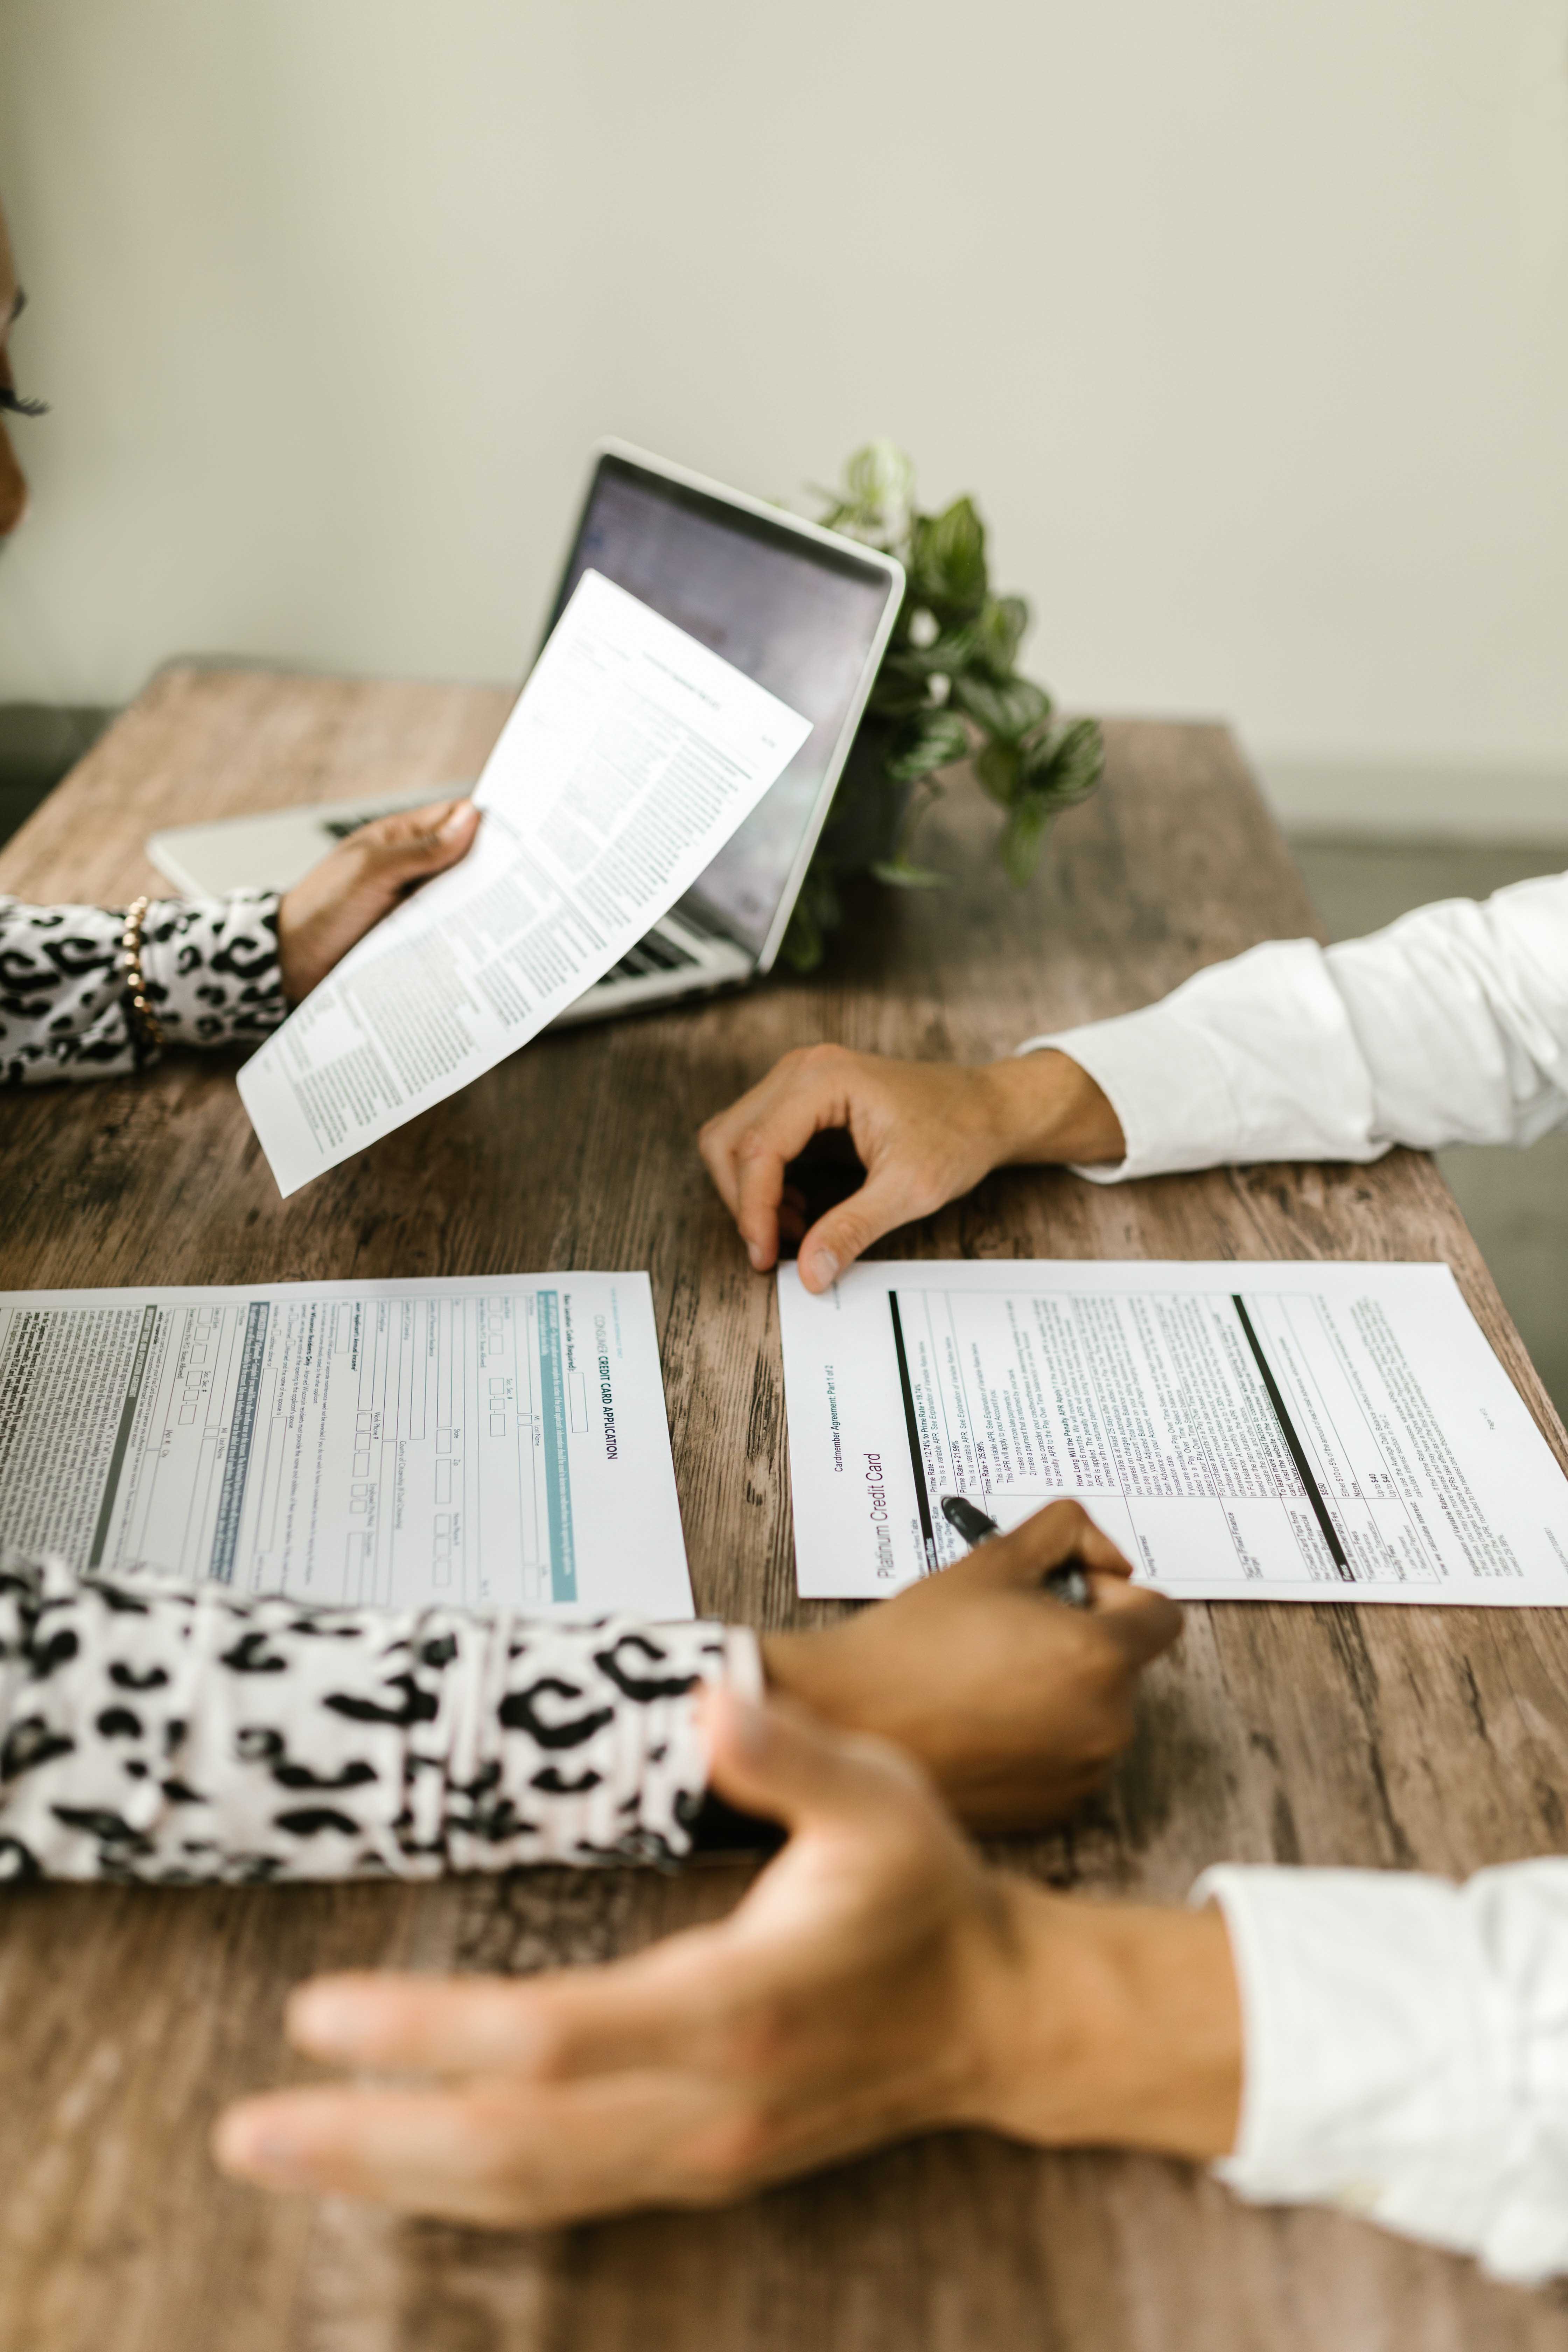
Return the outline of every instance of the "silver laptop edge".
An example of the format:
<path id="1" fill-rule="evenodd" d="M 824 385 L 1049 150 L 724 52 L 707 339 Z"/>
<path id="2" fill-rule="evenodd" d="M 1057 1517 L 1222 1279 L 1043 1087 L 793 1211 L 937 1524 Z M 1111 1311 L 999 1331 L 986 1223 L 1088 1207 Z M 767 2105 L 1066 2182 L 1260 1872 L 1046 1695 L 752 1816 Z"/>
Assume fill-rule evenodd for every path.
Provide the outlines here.
<path id="1" fill-rule="evenodd" d="M 824 764 L 822 781 L 761 947 L 756 950 L 713 927 L 683 905 L 654 924 L 642 942 L 551 1024 L 564 1025 L 743 984 L 773 969 L 902 603 L 906 575 L 899 560 L 616 438 L 605 437 L 592 450 L 588 486 L 560 578 L 569 577 L 603 459 L 615 459 L 731 509 L 741 510 L 793 537 L 851 554 L 865 570 L 884 574 L 889 592 L 841 729 Z M 429 803 L 472 789 L 467 782 L 446 782 L 170 829 L 153 835 L 145 845 L 151 860 L 178 888 L 204 897 L 243 886 L 286 889 L 353 828 L 375 815 Z"/>
<path id="2" fill-rule="evenodd" d="M 808 541 L 850 552 L 888 577 L 890 592 L 846 719 L 826 765 L 822 788 L 790 870 L 771 927 L 751 969 L 764 975 L 775 961 L 851 747 L 901 607 L 906 572 L 898 559 L 669 461 L 610 436 L 595 444 L 592 455 L 595 467 L 602 457 L 615 457 L 780 527 Z"/>

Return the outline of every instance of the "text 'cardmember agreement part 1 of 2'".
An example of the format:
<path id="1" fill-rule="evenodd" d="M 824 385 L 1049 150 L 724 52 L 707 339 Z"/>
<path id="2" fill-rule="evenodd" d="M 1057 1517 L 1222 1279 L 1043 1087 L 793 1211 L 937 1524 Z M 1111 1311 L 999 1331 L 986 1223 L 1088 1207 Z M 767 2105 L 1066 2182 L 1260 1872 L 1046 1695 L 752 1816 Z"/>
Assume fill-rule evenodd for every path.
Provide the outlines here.
<path id="1" fill-rule="evenodd" d="M 651 1294 L 646 1273 L 0 1294 L 0 1554 L 60 1555 L 77 1569 L 113 1574 L 142 1568 L 327 1604 L 455 1604 L 567 1616 L 626 1609 L 656 1620 L 689 1619 L 692 1603 L 668 1436 Z"/>
<path id="2" fill-rule="evenodd" d="M 1568 1604 L 1568 1482 L 1445 1266 L 1424 1264 L 1040 1262 L 861 1264 L 820 1299 L 806 1293 L 793 1265 L 778 1275 L 799 1589 L 805 1598 L 876 1597 L 953 1561 L 966 1548 L 941 1514 L 942 1496 L 961 1493 L 1007 1528 L 1061 1496 L 1078 1498 L 1133 1563 L 1138 1577 L 1181 1599 L 1256 1598 L 1558 1606 Z"/>
<path id="3" fill-rule="evenodd" d="M 238 1088 L 283 1195 L 481 1076 L 528 1042 L 609 970 L 693 884 L 806 740 L 811 724 L 699 642 L 592 571 L 580 582 L 508 719 L 472 796 L 484 814 L 475 844 L 462 864 L 432 879 L 360 942 L 241 1069 Z"/>

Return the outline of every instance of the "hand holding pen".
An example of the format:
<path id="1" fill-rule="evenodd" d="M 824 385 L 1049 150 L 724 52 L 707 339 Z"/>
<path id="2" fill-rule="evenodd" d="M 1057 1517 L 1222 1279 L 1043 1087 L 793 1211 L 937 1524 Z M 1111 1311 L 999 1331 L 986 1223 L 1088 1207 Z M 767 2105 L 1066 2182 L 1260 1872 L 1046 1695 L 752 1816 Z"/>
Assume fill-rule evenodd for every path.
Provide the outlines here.
<path id="1" fill-rule="evenodd" d="M 1040 1579 L 1040 1589 L 1073 1609 L 1087 1610 L 1093 1606 L 1093 1596 L 1087 1574 L 1079 1562 L 1071 1559 L 1051 1570 Z M 944 1517 L 971 1548 L 1001 1532 L 997 1523 L 963 1496 L 952 1495 L 942 1496 L 941 1506 Z"/>
<path id="2" fill-rule="evenodd" d="M 886 1738 L 922 1763 L 951 1806 L 971 1828 L 991 1831 L 1036 1827 L 1064 1815 L 1100 1782 L 1132 1736 L 1134 1694 L 1143 1667 L 1175 1640 L 1182 1623 L 1179 1610 L 1163 1593 L 1133 1582 L 1131 1564 L 1075 1501 L 1059 1500 L 1008 1532 L 993 1535 L 939 1573 L 920 1576 L 895 1595 L 820 1631 L 768 1633 L 762 1643 L 768 1683 L 832 1722 Z M 1085 1584 L 1090 1606 L 1065 1605 L 1058 1574 L 1064 1569 Z"/>

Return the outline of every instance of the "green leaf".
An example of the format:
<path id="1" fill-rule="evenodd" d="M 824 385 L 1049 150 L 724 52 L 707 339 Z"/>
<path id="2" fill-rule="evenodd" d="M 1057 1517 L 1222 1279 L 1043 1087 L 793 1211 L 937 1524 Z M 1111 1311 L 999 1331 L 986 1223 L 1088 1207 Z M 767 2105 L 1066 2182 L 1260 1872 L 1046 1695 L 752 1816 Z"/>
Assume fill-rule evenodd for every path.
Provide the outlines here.
<path id="1" fill-rule="evenodd" d="M 851 499 L 862 506 L 885 509 L 892 506 L 907 506 L 913 493 L 914 470 L 911 460 L 889 439 L 879 437 L 855 452 L 847 463 L 845 479 Z"/>
<path id="2" fill-rule="evenodd" d="M 991 798 L 1004 807 L 1011 807 L 1018 796 L 1022 776 L 1022 762 L 1016 746 L 994 741 L 983 748 L 975 761 L 977 780 Z"/>
<path id="3" fill-rule="evenodd" d="M 925 709 L 938 708 L 930 702 L 927 682 L 921 675 L 911 676 L 905 670 L 901 658 L 897 662 L 884 660 L 868 699 L 868 708 L 870 711 L 889 717 L 905 718 Z"/>
<path id="4" fill-rule="evenodd" d="M 998 680 L 1011 675 L 1016 654 L 1029 623 L 1029 607 L 1023 598 L 1014 595 L 988 600 L 973 630 L 976 660 Z"/>
<path id="5" fill-rule="evenodd" d="M 921 679 L 937 675 L 953 677 L 968 668 L 974 657 L 974 642 L 972 631 L 963 627 L 941 633 L 929 646 L 921 646 L 908 644 L 884 657 L 883 670 Z"/>
<path id="6" fill-rule="evenodd" d="M 1032 746 L 1025 757 L 1024 783 L 1026 793 L 1046 803 L 1054 813 L 1088 798 L 1100 782 L 1104 765 L 1104 741 L 1098 721 L 1086 717 L 1067 727 L 1055 743 Z"/>
<path id="7" fill-rule="evenodd" d="M 952 698 L 993 737 L 1005 742 L 1017 743 L 1049 717 L 1052 707 L 1049 696 L 1031 680 L 1016 677 L 1001 680 L 974 674 L 952 677 Z"/>
<path id="8" fill-rule="evenodd" d="M 825 951 L 825 942 L 822 932 L 803 898 L 798 900 L 790 919 L 780 951 L 783 960 L 794 971 L 805 974 L 820 966 Z"/>
<path id="9" fill-rule="evenodd" d="M 1032 795 L 1022 800 L 1011 810 L 1001 837 L 1000 851 L 1002 863 L 1010 880 L 1020 887 L 1031 878 L 1037 866 L 1056 809 L 1048 803 Z"/>
<path id="10" fill-rule="evenodd" d="M 950 877 L 937 870 L 918 866 L 909 861 L 901 854 L 892 860 L 874 862 L 870 870 L 875 878 L 888 886 L 906 889 L 928 889 L 947 887 Z"/>
<path id="11" fill-rule="evenodd" d="M 832 874 L 815 858 L 807 872 L 781 948 L 782 958 L 798 973 L 815 971 L 824 960 L 828 934 L 838 928 L 843 917 L 841 904 Z"/>
<path id="12" fill-rule="evenodd" d="M 889 550 L 902 545 L 910 530 L 913 493 L 913 467 L 909 458 L 889 441 L 877 440 L 856 451 L 847 464 L 844 491 L 817 493 L 825 501 L 820 519 L 828 527 Z"/>
<path id="13" fill-rule="evenodd" d="M 910 573 L 918 598 L 935 608 L 939 618 L 967 619 L 978 614 L 985 600 L 987 579 L 984 527 L 970 498 L 963 496 L 938 516 L 916 518 L 910 542 Z"/>
<path id="14" fill-rule="evenodd" d="M 883 768 L 890 782 L 910 783 L 966 756 L 970 748 L 968 732 L 957 712 L 933 708 L 918 712 L 905 721 L 897 732 Z"/>

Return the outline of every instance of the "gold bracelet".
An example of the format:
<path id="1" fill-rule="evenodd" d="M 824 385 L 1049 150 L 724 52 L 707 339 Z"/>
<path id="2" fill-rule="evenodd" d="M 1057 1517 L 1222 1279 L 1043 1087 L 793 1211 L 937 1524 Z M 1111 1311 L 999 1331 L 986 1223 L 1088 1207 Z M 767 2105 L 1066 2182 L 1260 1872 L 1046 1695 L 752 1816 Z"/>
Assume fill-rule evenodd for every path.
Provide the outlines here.
<path id="1" fill-rule="evenodd" d="M 160 1051 L 165 1044 L 165 1034 L 148 1000 L 142 963 L 142 932 L 150 900 L 142 894 L 125 909 L 121 945 L 125 977 L 124 1000 L 133 1048 L 139 1062 Z"/>

